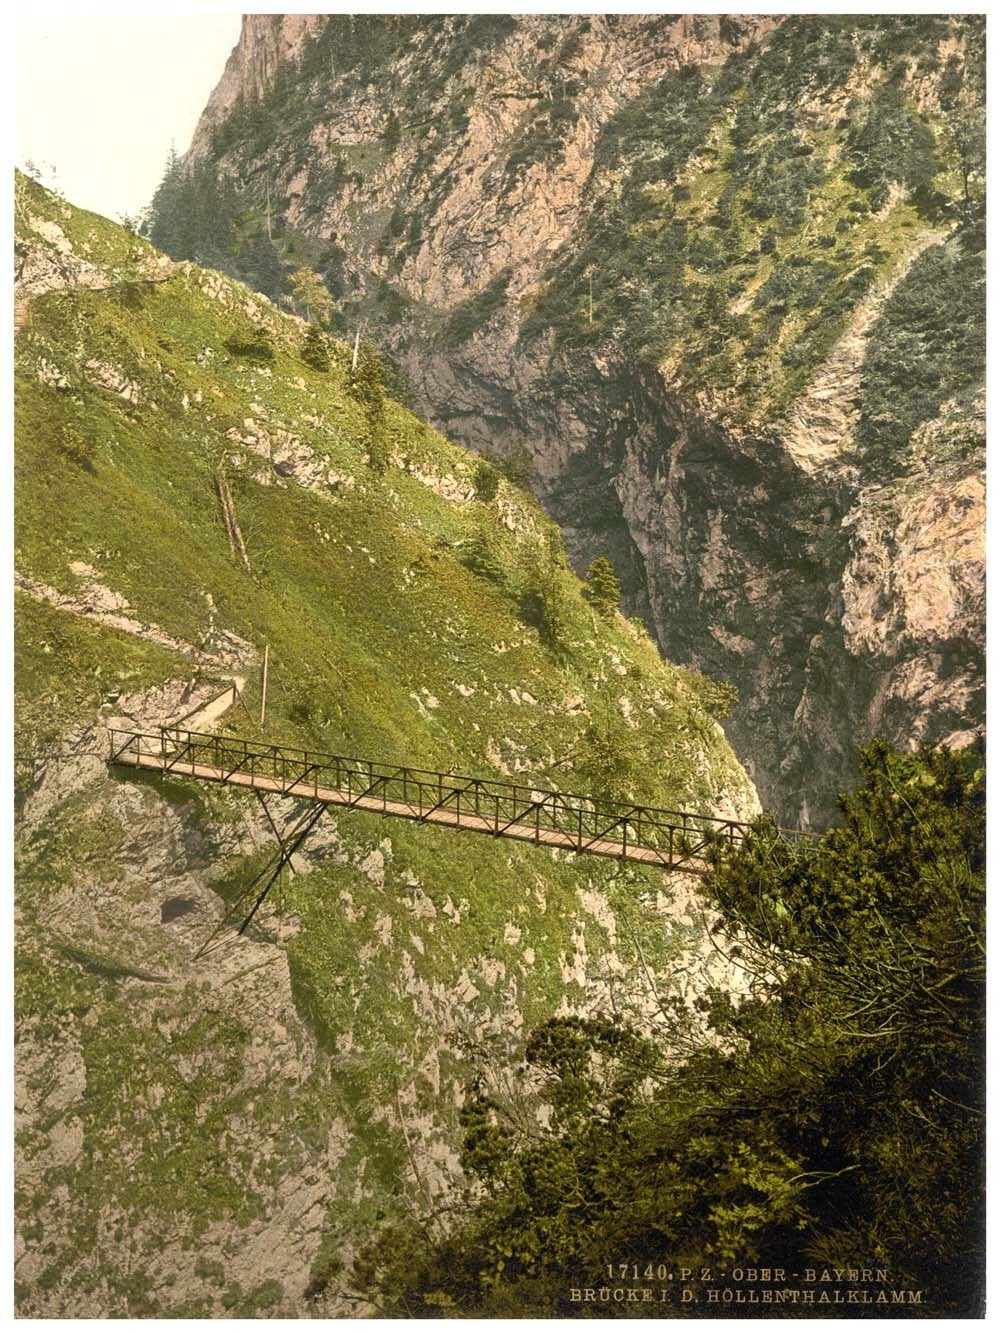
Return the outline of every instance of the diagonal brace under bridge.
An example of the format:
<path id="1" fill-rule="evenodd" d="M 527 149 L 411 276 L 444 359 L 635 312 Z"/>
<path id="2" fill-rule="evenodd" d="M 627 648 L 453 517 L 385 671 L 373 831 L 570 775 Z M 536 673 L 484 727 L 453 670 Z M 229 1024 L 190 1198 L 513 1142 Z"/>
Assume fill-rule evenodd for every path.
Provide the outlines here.
<path id="1" fill-rule="evenodd" d="M 264 884 L 238 929 L 237 934 L 244 934 L 286 865 L 290 865 L 293 857 L 300 849 L 327 807 L 324 802 L 312 802 L 294 823 L 290 833 L 284 836 L 280 832 L 268 806 L 266 798 L 261 792 L 256 792 L 257 797 L 264 811 L 279 849 L 277 855 L 270 858 L 229 908 L 194 955 L 195 960 L 213 951 L 213 943 L 256 886 L 264 879 Z"/>

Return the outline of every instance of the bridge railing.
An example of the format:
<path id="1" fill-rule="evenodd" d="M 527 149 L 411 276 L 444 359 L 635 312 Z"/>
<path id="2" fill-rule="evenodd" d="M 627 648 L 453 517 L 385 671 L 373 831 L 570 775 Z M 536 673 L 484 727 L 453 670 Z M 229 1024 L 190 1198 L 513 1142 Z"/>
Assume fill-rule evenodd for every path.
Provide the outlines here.
<path id="1" fill-rule="evenodd" d="M 111 731 L 112 761 L 217 781 L 230 782 L 437 823 L 450 823 L 502 836 L 674 866 L 700 859 L 711 845 L 741 843 L 750 826 L 743 822 L 678 810 L 561 793 L 525 783 L 471 777 L 239 738 L 200 733 L 173 726 L 156 733 Z"/>

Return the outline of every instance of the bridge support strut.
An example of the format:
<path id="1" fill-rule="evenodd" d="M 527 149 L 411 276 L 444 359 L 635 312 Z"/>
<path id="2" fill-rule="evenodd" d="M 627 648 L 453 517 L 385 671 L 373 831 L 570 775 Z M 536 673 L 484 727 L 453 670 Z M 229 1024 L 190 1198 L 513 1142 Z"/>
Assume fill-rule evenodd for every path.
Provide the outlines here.
<path id="1" fill-rule="evenodd" d="M 278 854 L 270 858 L 234 903 L 227 910 L 222 919 L 194 955 L 195 960 L 209 953 L 213 942 L 256 886 L 263 880 L 263 885 L 237 930 L 238 935 L 244 934 L 286 865 L 290 864 L 293 856 L 300 849 L 327 807 L 323 801 L 310 802 L 295 823 L 290 833 L 284 836 L 279 830 L 263 793 L 258 790 L 255 793 L 264 811 L 278 847 Z"/>

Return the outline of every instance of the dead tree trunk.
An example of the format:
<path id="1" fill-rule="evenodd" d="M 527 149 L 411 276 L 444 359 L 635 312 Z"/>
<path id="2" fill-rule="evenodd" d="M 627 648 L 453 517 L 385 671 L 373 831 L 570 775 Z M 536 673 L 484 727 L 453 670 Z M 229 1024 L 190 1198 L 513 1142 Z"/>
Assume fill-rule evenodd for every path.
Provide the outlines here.
<path id="1" fill-rule="evenodd" d="M 224 477 L 219 472 L 216 476 L 216 486 L 225 525 L 231 553 L 235 558 L 237 551 L 247 572 L 252 572 L 245 544 L 236 515 L 230 489 Z"/>

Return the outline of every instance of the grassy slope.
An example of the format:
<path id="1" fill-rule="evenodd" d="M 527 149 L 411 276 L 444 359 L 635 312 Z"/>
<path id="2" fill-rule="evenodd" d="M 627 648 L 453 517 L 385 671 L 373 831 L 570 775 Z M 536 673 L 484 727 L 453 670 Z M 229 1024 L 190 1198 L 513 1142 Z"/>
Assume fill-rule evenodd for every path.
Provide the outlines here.
<path id="1" fill-rule="evenodd" d="M 642 795 L 653 801 L 698 802 L 715 794 L 699 763 L 706 750 L 724 767 L 733 762 L 697 702 L 698 681 L 661 663 L 641 632 L 619 620 L 609 625 L 590 614 L 564 561 L 554 527 L 526 497 L 504 485 L 500 498 L 514 532 L 501 526 L 499 505 L 445 501 L 415 476 L 394 467 L 383 481 L 366 468 L 364 417 L 344 389 L 342 370 L 321 377 L 296 358 L 299 330 L 248 291 L 192 271 L 137 293 L 56 292 L 34 301 L 29 331 L 19 340 L 17 558 L 20 570 L 71 594 L 79 587 L 68 563 L 85 560 L 144 617 L 188 643 L 205 641 L 214 622 L 252 641 L 272 643 L 272 735 L 402 760 L 483 768 L 487 738 L 494 738 L 512 761 L 523 751 L 528 775 L 546 777 L 545 755 L 557 759 L 573 751 L 581 725 L 562 708 L 569 693 L 591 705 L 617 695 L 616 681 L 625 679 L 634 712 L 677 738 L 670 775 L 641 770 Z M 288 429 L 348 481 L 337 494 L 322 496 L 295 486 L 225 437 L 252 418 L 275 436 Z M 570 628 L 567 657 L 557 661 L 518 615 L 519 596 L 530 583 L 530 564 L 552 551 Z M 475 462 L 405 412 L 390 405 L 389 430 L 394 450 L 418 471 L 469 485 Z M 260 368 L 225 353 L 225 337 L 247 324 L 244 306 L 273 328 L 279 351 L 273 365 Z M 212 482 L 224 455 L 253 568 L 249 577 L 230 556 Z M 469 572 L 459 558 L 484 525 L 505 569 L 505 587 Z M 142 387 L 135 405 L 95 383 L 82 358 L 111 365 Z M 75 435 L 92 443 L 94 461 L 80 466 L 65 454 L 65 439 Z M 40 381 L 36 368 L 42 359 L 62 370 L 70 387 L 56 390 Z M 43 676 L 31 671 L 21 679 L 25 695 L 49 687 Z M 50 671 L 79 675 L 64 653 L 56 655 Z M 510 689 L 531 692 L 538 705 L 512 705 Z M 411 697 L 423 689 L 441 700 L 431 712 Z M 92 220 L 95 241 L 111 225 Z"/>
<path id="2" fill-rule="evenodd" d="M 413 473 L 468 482 L 475 461 L 393 404 L 387 418 L 396 464 L 380 479 L 366 466 L 364 417 L 346 391 L 342 356 L 330 375 L 315 374 L 296 357 L 302 329 L 239 285 L 185 266 L 159 286 L 130 282 L 150 247 L 24 183 L 26 241 L 39 246 L 38 219 L 57 223 L 76 252 L 114 270 L 119 284 L 107 291 L 54 291 L 36 298 L 17 342 L 17 561 L 20 571 L 70 594 L 80 590 L 68 562 L 84 561 L 129 602 L 133 614 L 196 646 L 223 628 L 271 649 L 268 738 L 489 775 L 496 753 L 528 775 L 572 790 L 586 787 L 584 728 L 590 720 L 629 749 L 631 794 L 652 802 L 710 807 L 727 794 L 746 800 L 746 782 L 718 728 L 698 702 L 705 683 L 662 662 L 642 631 L 597 619 L 582 599 L 553 527 L 528 498 L 504 485 L 495 503 L 445 500 Z M 199 1010 L 197 983 L 184 983 L 182 1014 L 172 1035 L 145 1021 L 121 978 L 165 965 L 156 926 L 132 938 L 80 938 L 48 927 L 45 904 L 57 891 L 114 885 L 135 833 L 87 790 L 74 792 L 25 834 L 19 889 L 18 1021 L 56 1050 L 71 1027 L 86 1067 L 82 1155 L 73 1165 L 25 1175 L 20 1209 L 32 1244 L 43 1245 L 60 1187 L 70 1193 L 71 1232 L 52 1226 L 45 1270 L 26 1298 L 35 1312 L 69 1272 L 77 1290 L 97 1289 L 103 1310 L 134 1314 L 219 1312 L 208 1296 L 166 1306 L 118 1258 L 115 1235 L 181 1234 L 230 1311 L 276 1308 L 282 1292 L 233 1289 L 203 1235 L 217 1222 L 236 1232 L 267 1212 L 267 1176 L 290 1175 L 316 1162 L 334 1111 L 351 1127 L 337 1224 L 348 1237 L 407 1188 L 406 1148 L 397 1129 L 376 1114 L 404 1083 L 441 1134 L 454 1134 L 453 1085 L 462 1063 L 440 1049 L 442 1021 L 494 1027 L 505 1002 L 529 1025 L 585 992 L 566 972 L 583 939 L 592 961 L 608 948 L 608 930 L 581 909 L 577 891 L 595 887 L 628 909 L 652 967 L 684 946 L 686 930 L 659 926 L 646 909 L 663 877 L 361 815 L 337 820 L 346 859 L 289 881 L 284 901 L 303 921 L 287 948 L 297 1009 L 335 1061 L 332 1084 L 314 1067 L 292 1088 L 246 1089 L 237 1076 L 254 1034 L 252 1017 Z M 193 674 L 190 660 L 18 595 L 17 692 L 21 778 L 66 729 L 89 722 L 117 693 Z M 294 484 L 234 440 L 250 418 L 272 435 L 290 431 L 343 479 L 324 494 Z M 558 660 L 517 612 L 533 563 L 552 558 L 568 627 L 566 653 Z M 150 811 L 166 799 L 191 831 L 238 825 L 245 799 L 179 782 L 149 787 Z M 224 458 L 253 571 L 249 575 L 230 555 L 212 483 Z M 485 526 L 505 574 L 500 583 L 474 575 L 458 557 Z M 276 359 L 262 368 L 225 352 L 227 337 L 268 327 Z M 227 863 L 219 891 L 241 887 L 257 860 L 241 853 Z M 104 366 L 139 386 L 134 402 L 96 382 Z M 232 1138 L 247 1118 L 266 1147 L 265 1164 Z M 445 1019 L 430 1021 L 411 992 L 422 989 L 438 1001 Z M 144 1099 L 153 1074 L 166 1088 L 155 1116 Z M 365 861 L 377 847 L 386 861 L 382 885 Z M 443 1091 L 428 1072 L 428 1055 L 438 1055 Z M 457 1004 L 464 973 L 479 993 Z M 118 1210 L 117 1234 L 106 1227 L 107 1209 Z M 634 946 L 620 938 L 618 954 L 634 960 Z M 640 726 L 626 726 L 620 696 Z M 255 731 L 242 713 L 232 729 Z"/>

